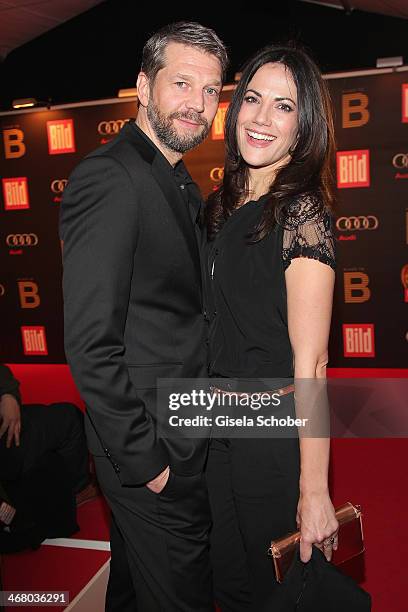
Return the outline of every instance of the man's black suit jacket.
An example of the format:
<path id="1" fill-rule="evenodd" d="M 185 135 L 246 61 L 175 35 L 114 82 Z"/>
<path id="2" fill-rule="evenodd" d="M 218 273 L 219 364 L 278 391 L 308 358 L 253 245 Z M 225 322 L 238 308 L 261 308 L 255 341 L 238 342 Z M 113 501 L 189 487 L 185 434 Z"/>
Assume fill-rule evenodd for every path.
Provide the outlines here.
<path id="1" fill-rule="evenodd" d="M 123 485 L 138 485 L 152 479 L 169 464 L 177 473 L 193 474 L 202 470 L 207 446 L 205 439 L 166 440 L 157 436 L 155 421 L 156 409 L 156 379 L 172 377 L 194 378 L 206 376 L 206 323 L 203 315 L 199 249 L 191 215 L 174 176 L 174 169 L 146 135 L 131 120 L 115 139 L 89 155 L 79 164 L 70 177 L 63 198 L 60 220 L 60 234 L 63 241 L 63 275 L 65 352 L 75 381 L 86 404 L 88 417 L 85 421 L 89 446 L 93 454 L 107 456 Z"/>

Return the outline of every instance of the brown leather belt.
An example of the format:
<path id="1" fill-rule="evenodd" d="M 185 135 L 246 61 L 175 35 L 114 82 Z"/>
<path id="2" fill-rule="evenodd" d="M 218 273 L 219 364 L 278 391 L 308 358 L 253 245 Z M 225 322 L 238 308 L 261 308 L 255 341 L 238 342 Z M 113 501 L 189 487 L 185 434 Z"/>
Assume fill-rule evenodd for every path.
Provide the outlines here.
<path id="1" fill-rule="evenodd" d="M 292 384 L 287 386 L 273 390 L 265 390 L 249 392 L 244 392 L 232 391 L 223 389 L 213 386 L 210 387 L 211 390 L 217 393 L 224 395 L 230 395 L 236 397 L 250 397 L 254 395 L 260 395 L 264 394 L 270 396 L 276 395 L 283 396 L 288 394 L 294 392 L 294 385 Z"/>

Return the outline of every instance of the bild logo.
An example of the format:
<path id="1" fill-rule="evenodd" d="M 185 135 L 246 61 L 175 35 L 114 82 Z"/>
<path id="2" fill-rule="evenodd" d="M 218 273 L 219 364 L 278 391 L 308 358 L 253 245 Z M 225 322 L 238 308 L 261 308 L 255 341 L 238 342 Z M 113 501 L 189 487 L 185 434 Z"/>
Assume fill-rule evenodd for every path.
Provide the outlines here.
<path id="1" fill-rule="evenodd" d="M 344 357 L 351 358 L 364 358 L 375 357 L 374 326 L 374 324 L 343 324 L 343 333 Z"/>
<path id="2" fill-rule="evenodd" d="M 402 122 L 404 123 L 408 123 L 408 83 L 404 83 L 403 85 L 402 83 Z"/>
<path id="3" fill-rule="evenodd" d="M 21 329 L 24 355 L 48 355 L 45 330 L 45 326 L 22 326 Z"/>
<path id="4" fill-rule="evenodd" d="M 211 132 L 211 136 L 212 140 L 224 140 L 224 130 L 226 113 L 228 108 L 229 104 L 228 102 L 220 102 L 216 115 L 214 119 Z"/>
<path id="5" fill-rule="evenodd" d="M 406 210 L 405 213 L 405 239 L 407 246 L 408 244 L 408 210 Z"/>
<path id="6" fill-rule="evenodd" d="M 2 180 L 5 211 L 6 210 L 30 209 L 27 177 L 19 177 L 17 178 L 3 178 Z"/>
<path id="7" fill-rule="evenodd" d="M 62 154 L 75 152 L 74 123 L 72 119 L 61 120 L 47 121 L 47 130 L 49 154 L 51 155 L 58 154 Z"/>
<path id="8" fill-rule="evenodd" d="M 338 151 L 336 156 L 337 160 L 337 188 L 344 188 L 370 187 L 369 149 L 365 150 L 343 151 Z"/>
<path id="9" fill-rule="evenodd" d="M 405 264 L 401 270 L 401 281 L 403 286 L 404 292 L 404 300 L 407 304 L 408 302 L 408 264 Z"/>

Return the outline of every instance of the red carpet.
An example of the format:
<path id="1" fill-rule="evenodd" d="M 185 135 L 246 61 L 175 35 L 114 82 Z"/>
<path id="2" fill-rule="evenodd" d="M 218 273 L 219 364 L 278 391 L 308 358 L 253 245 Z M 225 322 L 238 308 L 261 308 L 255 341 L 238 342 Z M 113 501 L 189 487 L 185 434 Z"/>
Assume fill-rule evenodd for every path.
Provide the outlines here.
<path id="1" fill-rule="evenodd" d="M 344 570 L 360 582 L 362 586 L 373 595 L 373 612 L 406 612 L 406 554 L 408 539 L 405 528 L 408 503 L 407 462 L 408 440 L 389 440 L 333 440 L 332 445 L 333 458 L 332 467 L 333 500 L 336 506 L 348 500 L 362 504 L 364 513 L 364 532 L 366 548 L 366 554 L 344 566 Z M 69 590 L 71 601 L 109 557 L 109 552 L 43 546 L 37 551 L 4 556 L 3 565 L 4 590 Z M 78 519 L 81 529 L 74 539 L 99 540 L 108 541 L 107 511 L 104 502 L 99 498 L 86 504 L 78 509 Z M 39 608 L 24 608 L 33 612 Z M 62 607 L 46 609 L 62 610 Z"/>
<path id="2" fill-rule="evenodd" d="M 407 563 L 406 556 L 408 537 L 406 528 L 408 499 L 408 480 L 407 473 L 408 439 L 371 440 L 358 439 L 354 440 L 332 440 L 332 481 L 333 501 L 336 506 L 347 501 L 361 504 L 364 512 L 363 523 L 366 552 L 363 557 L 357 559 L 344 566 L 344 570 L 360 582 L 361 586 L 371 593 L 373 600 L 373 612 L 406 612 L 406 583 Z"/>
<path id="3" fill-rule="evenodd" d="M 408 478 L 407 474 L 408 440 L 404 439 L 338 439 L 332 441 L 331 488 L 335 506 L 348 501 L 362 504 L 366 551 L 364 555 L 345 565 L 344 570 L 358 580 L 363 587 L 371 593 L 373 600 L 373 612 L 403 612 L 407 611 L 406 598 L 406 555 L 408 540 L 406 525 L 408 501 Z M 3 556 L 3 589 L 8 590 L 59 590 L 70 591 L 71 601 L 109 558 L 109 552 L 103 551 L 42 545 L 39 550 Z M 75 401 L 77 394 L 68 380 L 69 375 L 67 366 L 11 366 L 19 379 L 25 379 L 25 401 L 40 401 L 49 402 L 61 399 Z M 78 509 L 78 520 L 82 530 L 72 539 L 108 541 L 108 514 L 105 503 L 100 498 L 87 503 Z M 380 372 L 369 370 L 332 370 L 330 374 L 336 376 L 378 376 Z M 407 376 L 407 370 L 382 371 L 382 375 L 392 377 Z M 38 374 L 41 368 L 46 368 L 47 386 Z M 35 368 L 35 373 L 24 374 L 24 368 Z M 55 375 L 56 370 L 64 379 L 62 384 Z M 38 608 L 25 607 L 29 611 L 38 612 Z M 34 386 L 38 393 L 32 393 Z"/>
<path id="4" fill-rule="evenodd" d="M 69 548 L 57 546 L 43 545 L 37 550 L 4 556 L 2 569 L 3 589 L 14 591 L 22 590 L 27 591 L 69 591 L 69 598 L 71 602 L 110 557 L 110 552 L 77 548 Z M 75 536 L 76 539 L 109 541 L 109 534 L 106 505 L 102 498 L 98 498 L 85 504 L 78 509 L 78 522 L 81 528 Z M 37 612 L 41 608 L 28 606 L 23 608 L 28 612 Z M 45 610 L 64 610 L 62 606 L 46 606 Z M 17 609 L 9 607 L 8 612 Z M 104 612 L 95 610 L 91 612 Z"/>

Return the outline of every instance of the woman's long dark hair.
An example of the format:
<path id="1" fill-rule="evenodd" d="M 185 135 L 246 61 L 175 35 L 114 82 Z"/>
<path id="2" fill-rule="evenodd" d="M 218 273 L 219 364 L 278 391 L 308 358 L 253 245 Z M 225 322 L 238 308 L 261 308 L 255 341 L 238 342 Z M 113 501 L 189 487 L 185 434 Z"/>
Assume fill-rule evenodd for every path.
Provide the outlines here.
<path id="1" fill-rule="evenodd" d="M 276 224 L 282 221 L 286 207 L 297 197 L 303 194 L 313 195 L 316 206 L 316 213 L 321 213 L 325 207 L 332 208 L 334 196 L 332 169 L 335 147 L 333 122 L 330 96 L 326 85 L 317 66 L 305 51 L 297 47 L 272 45 L 260 50 L 245 64 L 226 116 L 225 133 L 226 154 L 223 183 L 218 190 L 209 196 L 206 209 L 206 219 L 209 238 L 212 239 L 237 205 L 243 202 L 249 195 L 249 175 L 248 166 L 241 156 L 238 147 L 236 133 L 237 118 L 249 83 L 258 69 L 268 63 L 282 63 L 290 72 L 297 89 L 298 111 L 298 128 L 296 144 L 292 147 L 290 162 L 278 170 L 269 191 L 262 218 L 251 237 L 251 242 L 257 242 L 266 236 Z"/>

